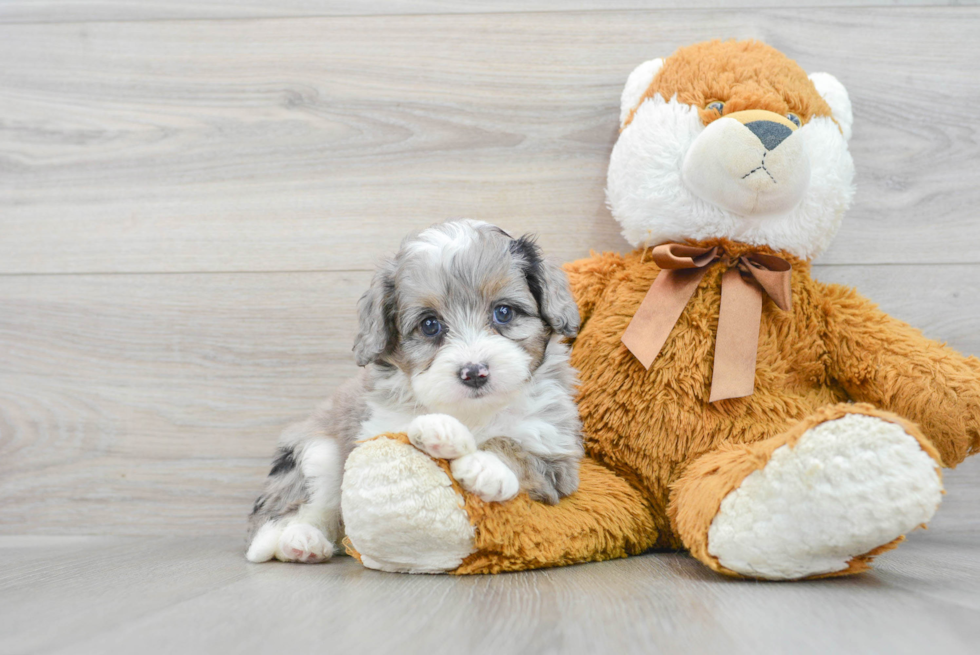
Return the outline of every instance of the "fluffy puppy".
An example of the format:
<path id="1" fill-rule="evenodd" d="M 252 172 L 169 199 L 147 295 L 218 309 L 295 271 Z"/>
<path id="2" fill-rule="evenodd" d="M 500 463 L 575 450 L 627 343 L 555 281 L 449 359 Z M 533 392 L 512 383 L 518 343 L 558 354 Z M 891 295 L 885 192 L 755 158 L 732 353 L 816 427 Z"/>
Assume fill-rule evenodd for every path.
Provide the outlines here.
<path id="1" fill-rule="evenodd" d="M 311 418 L 284 430 L 263 494 L 256 501 L 249 521 L 247 557 L 252 562 L 271 560 L 315 562 L 330 558 L 343 534 L 340 499 L 344 462 L 358 441 L 386 432 L 406 432 L 414 445 L 434 457 L 449 459 L 454 478 L 466 489 L 488 501 L 506 501 L 524 490 L 534 499 L 553 504 L 578 487 L 578 464 L 583 453 L 578 412 L 574 400 L 575 376 L 563 338 L 576 336 L 580 319 L 563 272 L 543 259 L 531 237 L 513 238 L 493 225 L 464 219 L 439 224 L 405 240 L 396 256 L 382 265 L 358 305 L 360 327 L 353 350 L 362 374 L 316 410 Z"/>

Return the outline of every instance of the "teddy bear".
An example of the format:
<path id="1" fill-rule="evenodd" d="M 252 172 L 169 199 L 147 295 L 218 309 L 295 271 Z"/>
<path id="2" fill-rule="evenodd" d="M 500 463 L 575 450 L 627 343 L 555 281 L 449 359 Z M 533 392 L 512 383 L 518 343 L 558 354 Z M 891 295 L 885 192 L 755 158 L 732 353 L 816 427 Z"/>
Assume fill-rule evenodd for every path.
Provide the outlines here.
<path id="1" fill-rule="evenodd" d="M 759 41 L 712 41 L 681 48 L 668 57 L 644 62 L 630 74 L 622 94 L 619 135 L 611 155 L 607 185 L 608 204 L 633 252 L 596 254 L 564 266 L 583 321 L 571 353 L 580 377 L 578 400 L 586 448 L 577 491 L 552 507 L 521 495 L 505 503 L 483 502 L 453 481 L 447 463 L 418 452 L 403 435 L 381 435 L 358 446 L 346 462 L 342 505 L 349 551 L 369 568 L 409 572 L 492 573 L 619 558 L 653 549 L 683 549 L 718 573 L 745 578 L 792 580 L 856 574 L 934 515 L 943 493 L 940 467 L 952 467 L 980 448 L 980 362 L 932 341 L 847 287 L 819 282 L 811 276 L 811 261 L 830 244 L 853 197 L 853 165 L 848 148 L 853 116 L 846 88 L 829 73 L 808 74 L 787 56 Z"/>

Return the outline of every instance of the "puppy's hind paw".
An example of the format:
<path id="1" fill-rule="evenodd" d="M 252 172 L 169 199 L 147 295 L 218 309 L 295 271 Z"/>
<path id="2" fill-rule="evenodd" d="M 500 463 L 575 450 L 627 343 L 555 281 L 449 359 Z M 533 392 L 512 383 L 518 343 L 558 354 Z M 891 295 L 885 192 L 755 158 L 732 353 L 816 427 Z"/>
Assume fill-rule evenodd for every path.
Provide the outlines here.
<path id="1" fill-rule="evenodd" d="M 416 417 L 408 427 L 408 436 L 412 444 L 417 448 L 435 458 L 448 459 L 454 459 L 476 452 L 476 443 L 469 429 L 457 419 L 447 414 L 427 414 Z"/>
<path id="2" fill-rule="evenodd" d="M 455 459 L 450 465 L 453 477 L 467 490 L 488 502 L 503 502 L 516 496 L 519 491 L 520 484 L 516 474 L 499 458 L 492 453 L 481 451 L 477 452 Z"/>
<path id="3" fill-rule="evenodd" d="M 276 559 L 287 562 L 318 563 L 330 559 L 333 553 L 333 545 L 320 530 L 311 525 L 303 523 L 296 523 L 285 528 L 279 539 L 276 551 Z"/>

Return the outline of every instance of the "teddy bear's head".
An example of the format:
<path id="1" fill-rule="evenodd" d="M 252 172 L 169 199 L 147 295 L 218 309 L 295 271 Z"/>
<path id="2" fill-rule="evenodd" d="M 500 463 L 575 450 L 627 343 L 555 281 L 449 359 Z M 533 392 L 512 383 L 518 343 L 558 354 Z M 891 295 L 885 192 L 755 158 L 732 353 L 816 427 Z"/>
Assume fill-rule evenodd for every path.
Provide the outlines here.
<path id="1" fill-rule="evenodd" d="M 838 80 L 826 73 L 807 74 L 795 62 L 771 47 L 756 41 L 713 41 L 682 48 L 667 58 L 643 62 L 629 76 L 621 100 L 621 132 L 611 157 L 607 187 L 609 207 L 623 228 L 624 237 L 635 247 L 717 238 L 768 246 L 808 260 L 827 247 L 853 197 L 853 163 L 847 146 L 853 117 L 847 92 Z"/>

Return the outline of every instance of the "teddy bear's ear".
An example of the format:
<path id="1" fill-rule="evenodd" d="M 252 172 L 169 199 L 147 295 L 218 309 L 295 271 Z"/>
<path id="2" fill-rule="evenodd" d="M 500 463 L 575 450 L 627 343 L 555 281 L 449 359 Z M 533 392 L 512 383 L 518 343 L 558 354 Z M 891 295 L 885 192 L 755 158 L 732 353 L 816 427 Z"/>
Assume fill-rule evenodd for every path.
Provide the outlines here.
<path id="1" fill-rule="evenodd" d="M 821 96 L 830 105 L 834 118 L 840 127 L 845 140 L 849 141 L 851 137 L 853 118 L 851 103 L 847 92 L 842 83 L 833 76 L 827 73 L 814 73 L 809 76 Z"/>
<path id="2" fill-rule="evenodd" d="M 641 99 L 651 84 L 654 77 L 664 64 L 662 57 L 642 63 L 636 67 L 629 76 L 621 97 L 621 104 L 620 127 L 623 127 L 630 114 L 639 104 Z"/>

